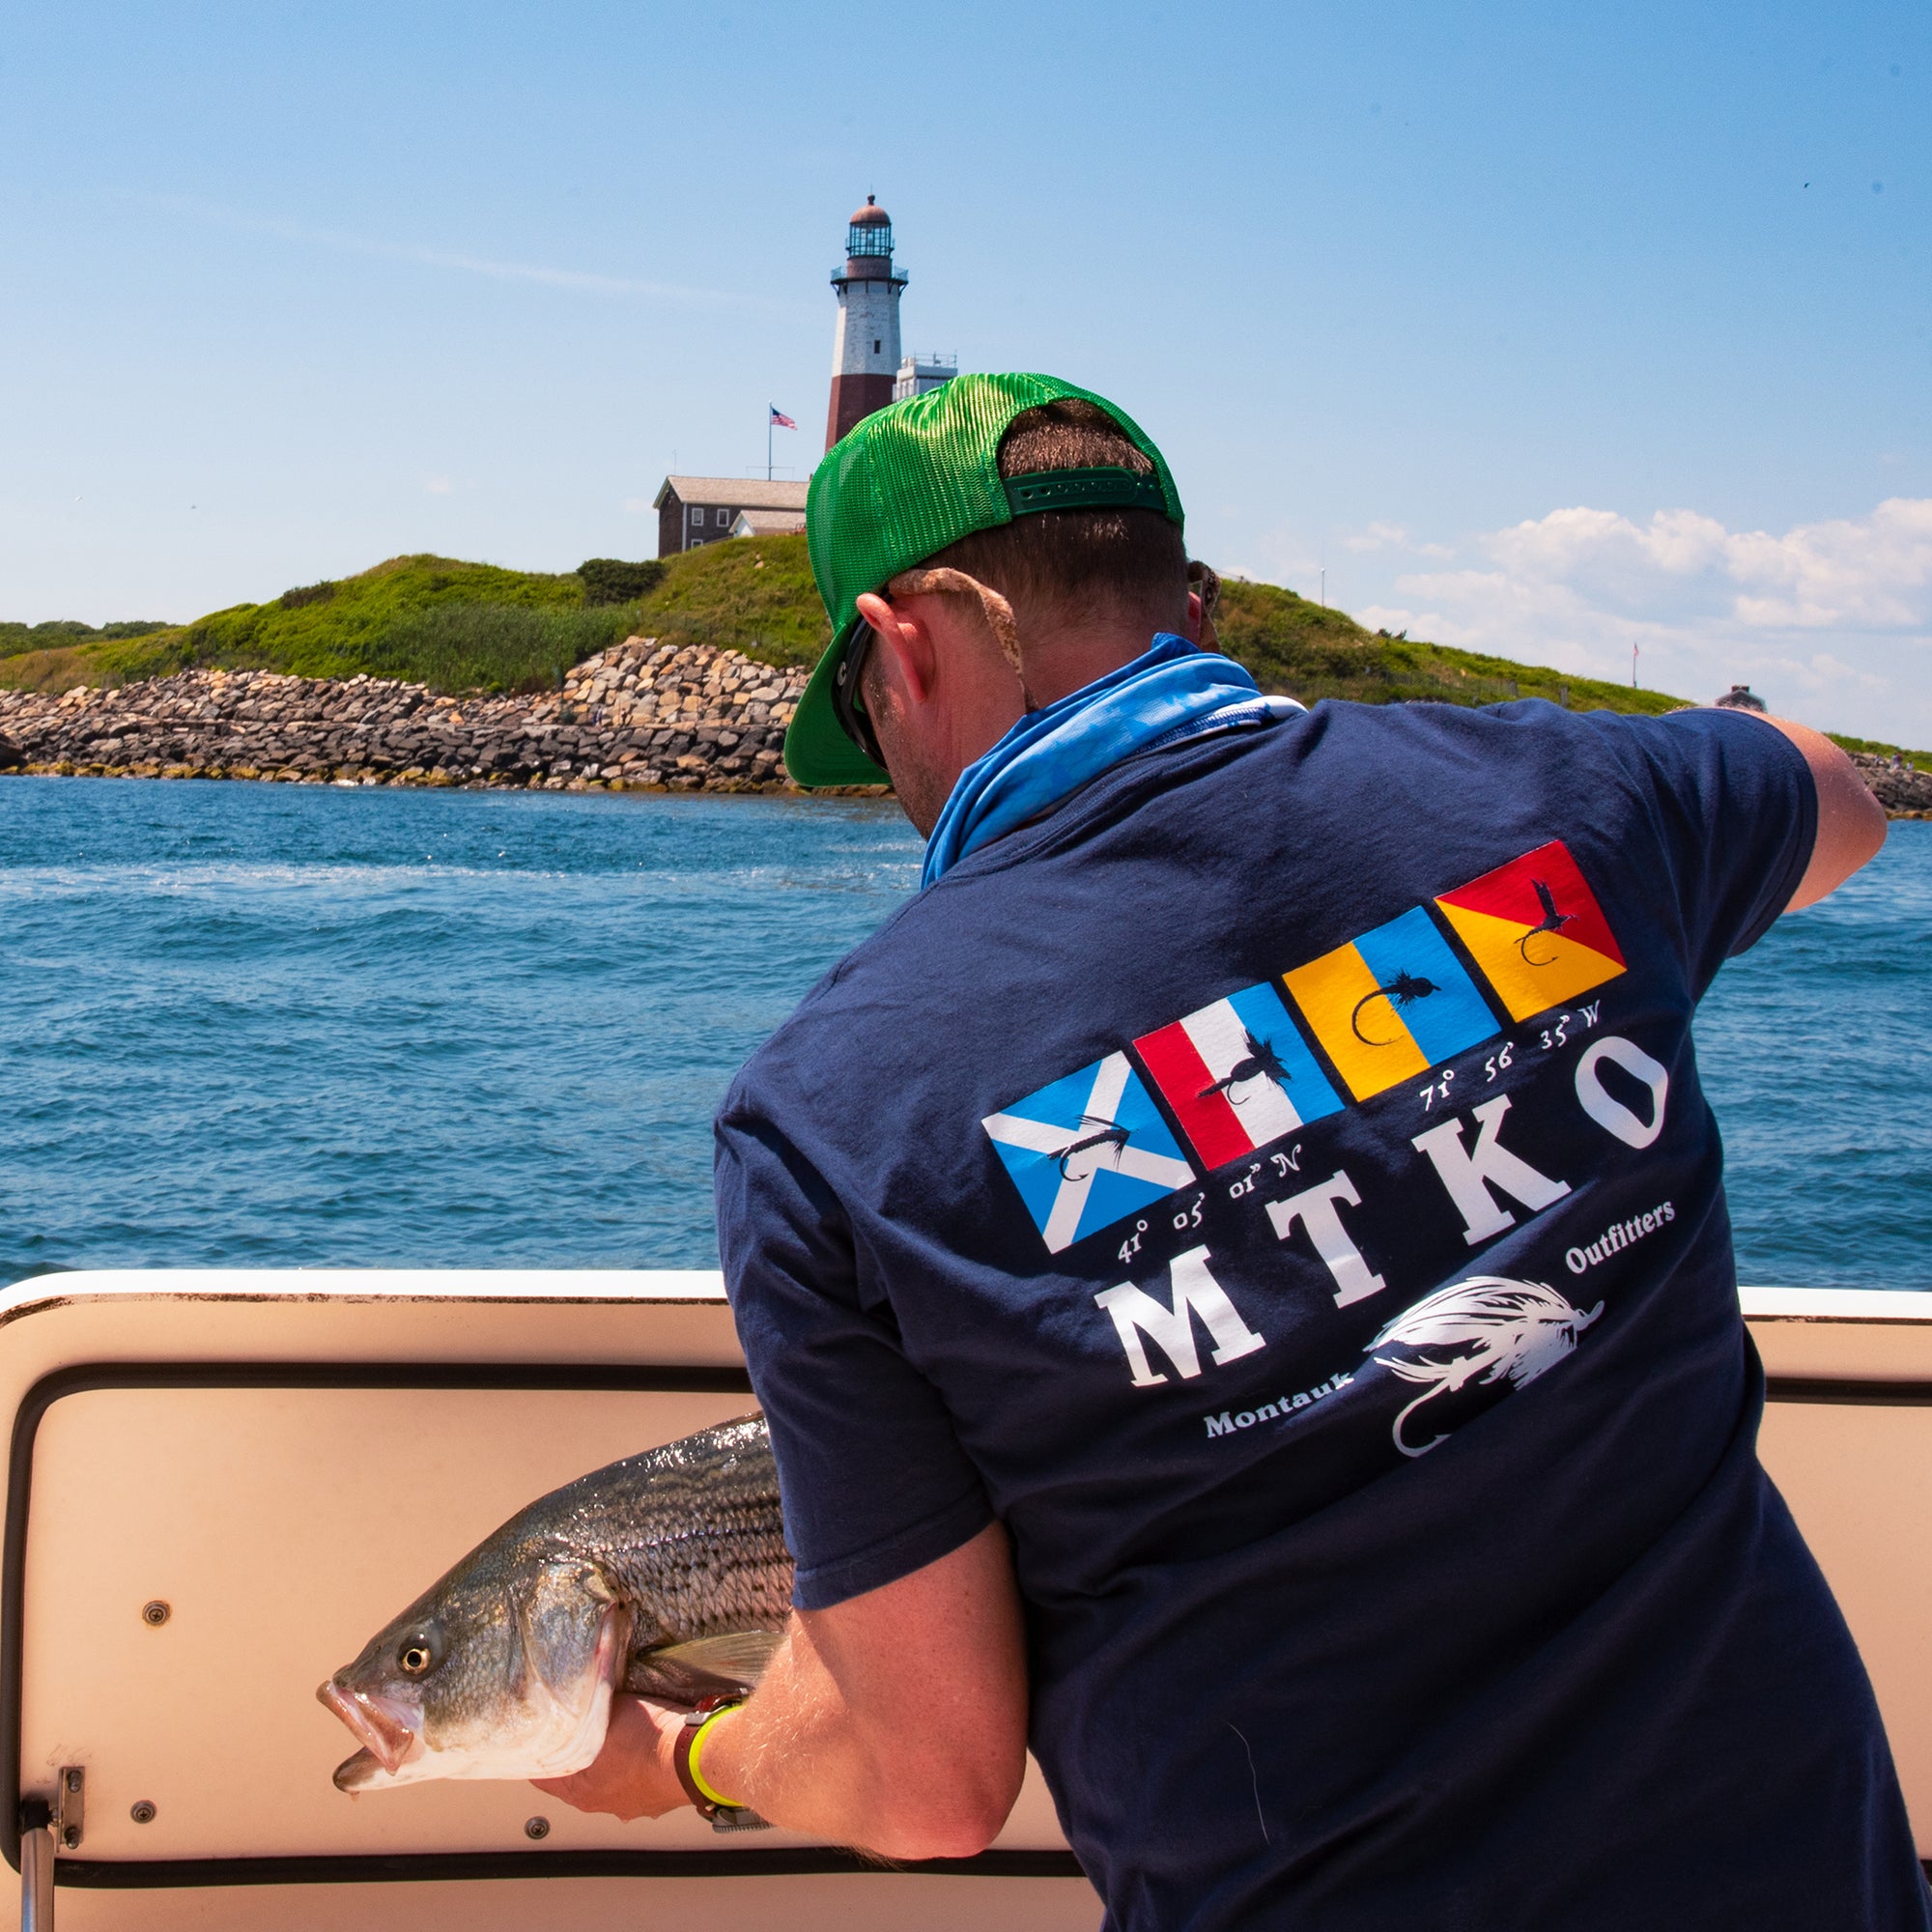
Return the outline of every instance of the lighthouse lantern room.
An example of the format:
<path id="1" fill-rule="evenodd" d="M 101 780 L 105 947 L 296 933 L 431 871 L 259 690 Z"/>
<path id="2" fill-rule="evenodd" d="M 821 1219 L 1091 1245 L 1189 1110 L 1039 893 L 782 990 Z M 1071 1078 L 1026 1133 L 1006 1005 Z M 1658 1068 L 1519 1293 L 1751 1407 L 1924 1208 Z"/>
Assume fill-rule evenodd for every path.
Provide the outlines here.
<path id="1" fill-rule="evenodd" d="M 831 270 L 831 282 L 838 303 L 827 431 L 828 449 L 867 416 L 891 402 L 900 362 L 899 299 L 908 280 L 906 272 L 893 264 L 893 233 L 889 214 L 871 197 L 849 218 L 846 262 Z"/>

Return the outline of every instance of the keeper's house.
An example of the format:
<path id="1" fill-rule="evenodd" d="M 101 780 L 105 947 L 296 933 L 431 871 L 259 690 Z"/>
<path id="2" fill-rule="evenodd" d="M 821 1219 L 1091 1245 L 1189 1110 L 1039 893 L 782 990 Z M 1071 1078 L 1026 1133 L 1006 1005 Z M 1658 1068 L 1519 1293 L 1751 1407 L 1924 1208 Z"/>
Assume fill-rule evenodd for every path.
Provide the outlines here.
<path id="1" fill-rule="evenodd" d="M 660 517 L 659 556 L 668 556 L 730 537 L 741 515 L 747 516 L 751 529 L 761 534 L 777 529 L 803 529 L 809 485 L 804 481 L 770 481 L 741 478 L 672 474 L 666 477 L 653 503 Z M 782 513 L 783 523 L 766 521 L 776 513 Z"/>

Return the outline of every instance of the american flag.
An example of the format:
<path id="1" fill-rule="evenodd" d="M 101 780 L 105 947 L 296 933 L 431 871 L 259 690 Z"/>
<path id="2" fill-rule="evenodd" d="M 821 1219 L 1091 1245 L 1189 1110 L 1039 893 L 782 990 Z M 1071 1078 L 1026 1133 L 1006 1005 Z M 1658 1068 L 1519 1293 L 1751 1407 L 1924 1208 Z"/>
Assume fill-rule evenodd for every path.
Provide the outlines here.
<path id="1" fill-rule="evenodd" d="M 778 410 L 775 405 L 769 405 L 771 426 L 796 430 L 797 424 L 792 418 Z"/>

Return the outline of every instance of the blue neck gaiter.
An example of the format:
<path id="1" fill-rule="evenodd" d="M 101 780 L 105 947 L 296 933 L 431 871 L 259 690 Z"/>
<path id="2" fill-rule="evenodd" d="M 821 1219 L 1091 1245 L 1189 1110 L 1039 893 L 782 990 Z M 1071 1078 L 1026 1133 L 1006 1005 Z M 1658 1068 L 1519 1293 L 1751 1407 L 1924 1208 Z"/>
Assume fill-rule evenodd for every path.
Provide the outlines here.
<path id="1" fill-rule="evenodd" d="M 926 846 L 921 890 L 930 887 L 963 857 L 1057 805 L 1099 775 L 1131 755 L 1215 729 L 1266 723 L 1303 709 L 1292 699 L 1263 696 L 1250 674 L 1228 657 L 1200 649 L 1176 634 L 1159 634 L 1141 657 L 1022 720 L 957 779 Z"/>

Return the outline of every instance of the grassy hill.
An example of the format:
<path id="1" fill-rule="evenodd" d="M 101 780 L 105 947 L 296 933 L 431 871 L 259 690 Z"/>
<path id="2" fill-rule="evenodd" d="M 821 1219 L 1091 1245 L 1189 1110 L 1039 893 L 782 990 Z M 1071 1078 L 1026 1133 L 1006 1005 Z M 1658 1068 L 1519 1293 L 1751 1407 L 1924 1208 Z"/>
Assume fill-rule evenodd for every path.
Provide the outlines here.
<path id="1" fill-rule="evenodd" d="M 0 684 L 46 690 L 85 683 L 121 683 L 201 666 L 270 669 L 313 677 L 377 674 L 419 678 L 449 688 L 515 689 L 531 682 L 554 688 L 569 665 L 624 634 L 624 606 L 588 606 L 582 578 L 519 572 L 427 555 L 395 557 L 355 577 L 292 588 L 268 604 L 232 606 L 192 622 L 122 638 L 103 635 L 71 643 L 9 650 L 14 639 L 0 634 Z"/>
<path id="2" fill-rule="evenodd" d="M 1216 620 L 1222 647 L 1248 668 L 1265 691 L 1287 693 L 1308 703 L 1326 696 L 1371 702 L 1433 700 L 1480 706 L 1520 696 L 1545 697 L 1577 709 L 1605 708 L 1625 712 L 1662 713 L 1688 701 L 1679 697 L 1368 631 L 1339 611 L 1306 600 L 1291 590 L 1261 582 L 1226 581 Z"/>
<path id="3" fill-rule="evenodd" d="M 801 537 L 719 544 L 661 565 L 631 566 L 644 592 L 622 601 L 599 602 L 596 576 L 523 572 L 425 554 L 394 557 L 356 576 L 292 588 L 269 603 L 229 606 L 185 625 L 0 625 L 0 686 L 54 691 L 79 684 L 118 684 L 201 666 L 271 669 L 309 677 L 395 676 L 424 681 L 439 689 L 507 691 L 556 688 L 569 666 L 637 630 L 745 649 L 775 663 L 812 663 L 828 637 Z"/>
<path id="4" fill-rule="evenodd" d="M 200 666 L 268 668 L 308 676 L 398 675 L 449 691 L 554 689 L 570 665 L 631 633 L 728 647 L 776 665 L 810 664 L 829 638 L 802 536 L 736 540 L 644 566 L 587 563 L 572 574 L 529 573 L 427 555 L 397 556 L 355 577 L 293 588 L 269 604 L 233 606 L 183 626 L 0 625 L 0 686 L 60 691 L 78 683 L 120 683 Z M 1270 692 L 1378 702 L 1434 700 L 1475 705 L 1537 696 L 1568 706 L 1657 714 L 1686 702 L 1682 698 L 1363 629 L 1345 614 L 1270 584 L 1229 580 L 1224 585 L 1219 623 L 1222 644 Z M 1841 739 L 1851 749 L 1889 753 L 1892 746 Z M 1932 754 L 1907 753 L 1931 770 Z"/>

